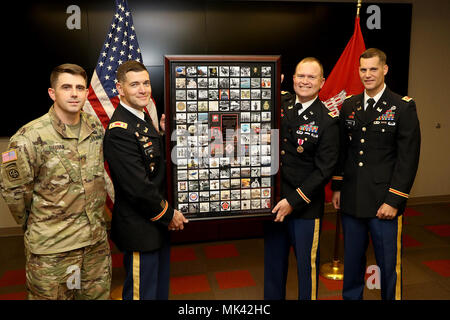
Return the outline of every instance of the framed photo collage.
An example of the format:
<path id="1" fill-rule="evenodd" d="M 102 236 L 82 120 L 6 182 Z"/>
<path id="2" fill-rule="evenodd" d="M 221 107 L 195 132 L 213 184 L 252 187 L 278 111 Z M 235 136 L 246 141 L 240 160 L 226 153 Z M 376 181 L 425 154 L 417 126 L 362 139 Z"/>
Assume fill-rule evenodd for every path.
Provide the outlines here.
<path id="1" fill-rule="evenodd" d="M 270 215 L 277 190 L 272 160 L 275 151 L 274 130 L 279 126 L 279 84 L 280 56 L 165 56 L 165 112 L 169 127 L 167 138 L 167 171 L 169 190 L 169 201 L 188 218 L 192 220 Z"/>

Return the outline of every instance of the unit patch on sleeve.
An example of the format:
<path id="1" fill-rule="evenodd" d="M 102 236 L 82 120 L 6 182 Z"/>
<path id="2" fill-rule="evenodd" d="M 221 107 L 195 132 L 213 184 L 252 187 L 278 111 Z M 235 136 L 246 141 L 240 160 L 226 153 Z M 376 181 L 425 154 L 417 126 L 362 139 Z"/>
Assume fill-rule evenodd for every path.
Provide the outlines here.
<path id="1" fill-rule="evenodd" d="M 8 180 L 12 182 L 20 179 L 20 174 L 17 167 L 16 163 L 10 163 L 5 169 L 6 172 L 8 177 Z"/>
<path id="2" fill-rule="evenodd" d="M 407 102 L 411 102 L 409 101 L 413 100 L 413 98 L 406 96 L 405 96 L 401 99 Z"/>
<path id="3" fill-rule="evenodd" d="M 114 127 L 119 127 L 125 129 L 127 129 L 128 124 L 120 121 L 117 121 L 109 124 L 109 129 L 116 128 Z"/>
<path id="4" fill-rule="evenodd" d="M 334 112 L 329 112 L 328 115 L 333 118 L 334 118 L 338 117 L 338 114 Z"/>

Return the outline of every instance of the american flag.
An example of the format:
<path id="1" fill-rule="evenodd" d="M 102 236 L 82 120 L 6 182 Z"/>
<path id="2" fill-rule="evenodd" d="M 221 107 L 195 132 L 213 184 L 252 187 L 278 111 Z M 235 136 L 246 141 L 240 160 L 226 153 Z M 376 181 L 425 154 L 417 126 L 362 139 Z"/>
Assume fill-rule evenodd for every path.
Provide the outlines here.
<path id="1" fill-rule="evenodd" d="M 115 0 L 115 12 L 107 35 L 98 59 L 97 64 L 90 83 L 88 98 L 83 109 L 86 112 L 96 116 L 106 129 L 108 123 L 120 101 L 116 87 L 116 73 L 119 65 L 129 60 L 135 60 L 143 63 L 142 57 L 138 42 L 132 17 L 126 0 Z M 145 110 L 149 113 L 154 125 L 158 129 L 158 121 L 155 103 L 153 97 Z M 108 197 L 107 202 L 108 208 L 112 209 L 112 203 L 114 200 L 114 191 L 109 174 L 105 176 L 106 180 Z"/>

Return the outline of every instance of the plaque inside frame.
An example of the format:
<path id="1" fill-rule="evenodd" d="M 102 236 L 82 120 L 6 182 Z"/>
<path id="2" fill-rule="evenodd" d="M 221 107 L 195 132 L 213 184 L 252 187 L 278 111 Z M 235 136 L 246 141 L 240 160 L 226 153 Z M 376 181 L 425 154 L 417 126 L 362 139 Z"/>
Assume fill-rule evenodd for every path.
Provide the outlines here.
<path id="1" fill-rule="evenodd" d="M 166 146 L 168 200 L 190 220 L 199 220 L 265 216 L 270 215 L 273 207 L 279 199 L 278 150 L 278 131 L 280 120 L 280 56 L 225 56 L 209 55 L 181 56 L 165 55 L 165 90 Z"/>

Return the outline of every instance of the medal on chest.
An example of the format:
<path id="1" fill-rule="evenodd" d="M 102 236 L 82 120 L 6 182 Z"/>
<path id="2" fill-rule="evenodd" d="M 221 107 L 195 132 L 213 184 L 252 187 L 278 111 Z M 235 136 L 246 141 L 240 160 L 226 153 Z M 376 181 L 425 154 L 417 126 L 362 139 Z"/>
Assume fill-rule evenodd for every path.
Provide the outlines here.
<path id="1" fill-rule="evenodd" d="M 305 140 L 303 139 L 298 138 L 298 144 L 297 151 L 298 153 L 302 153 L 304 150 L 303 146 L 302 146 Z"/>

